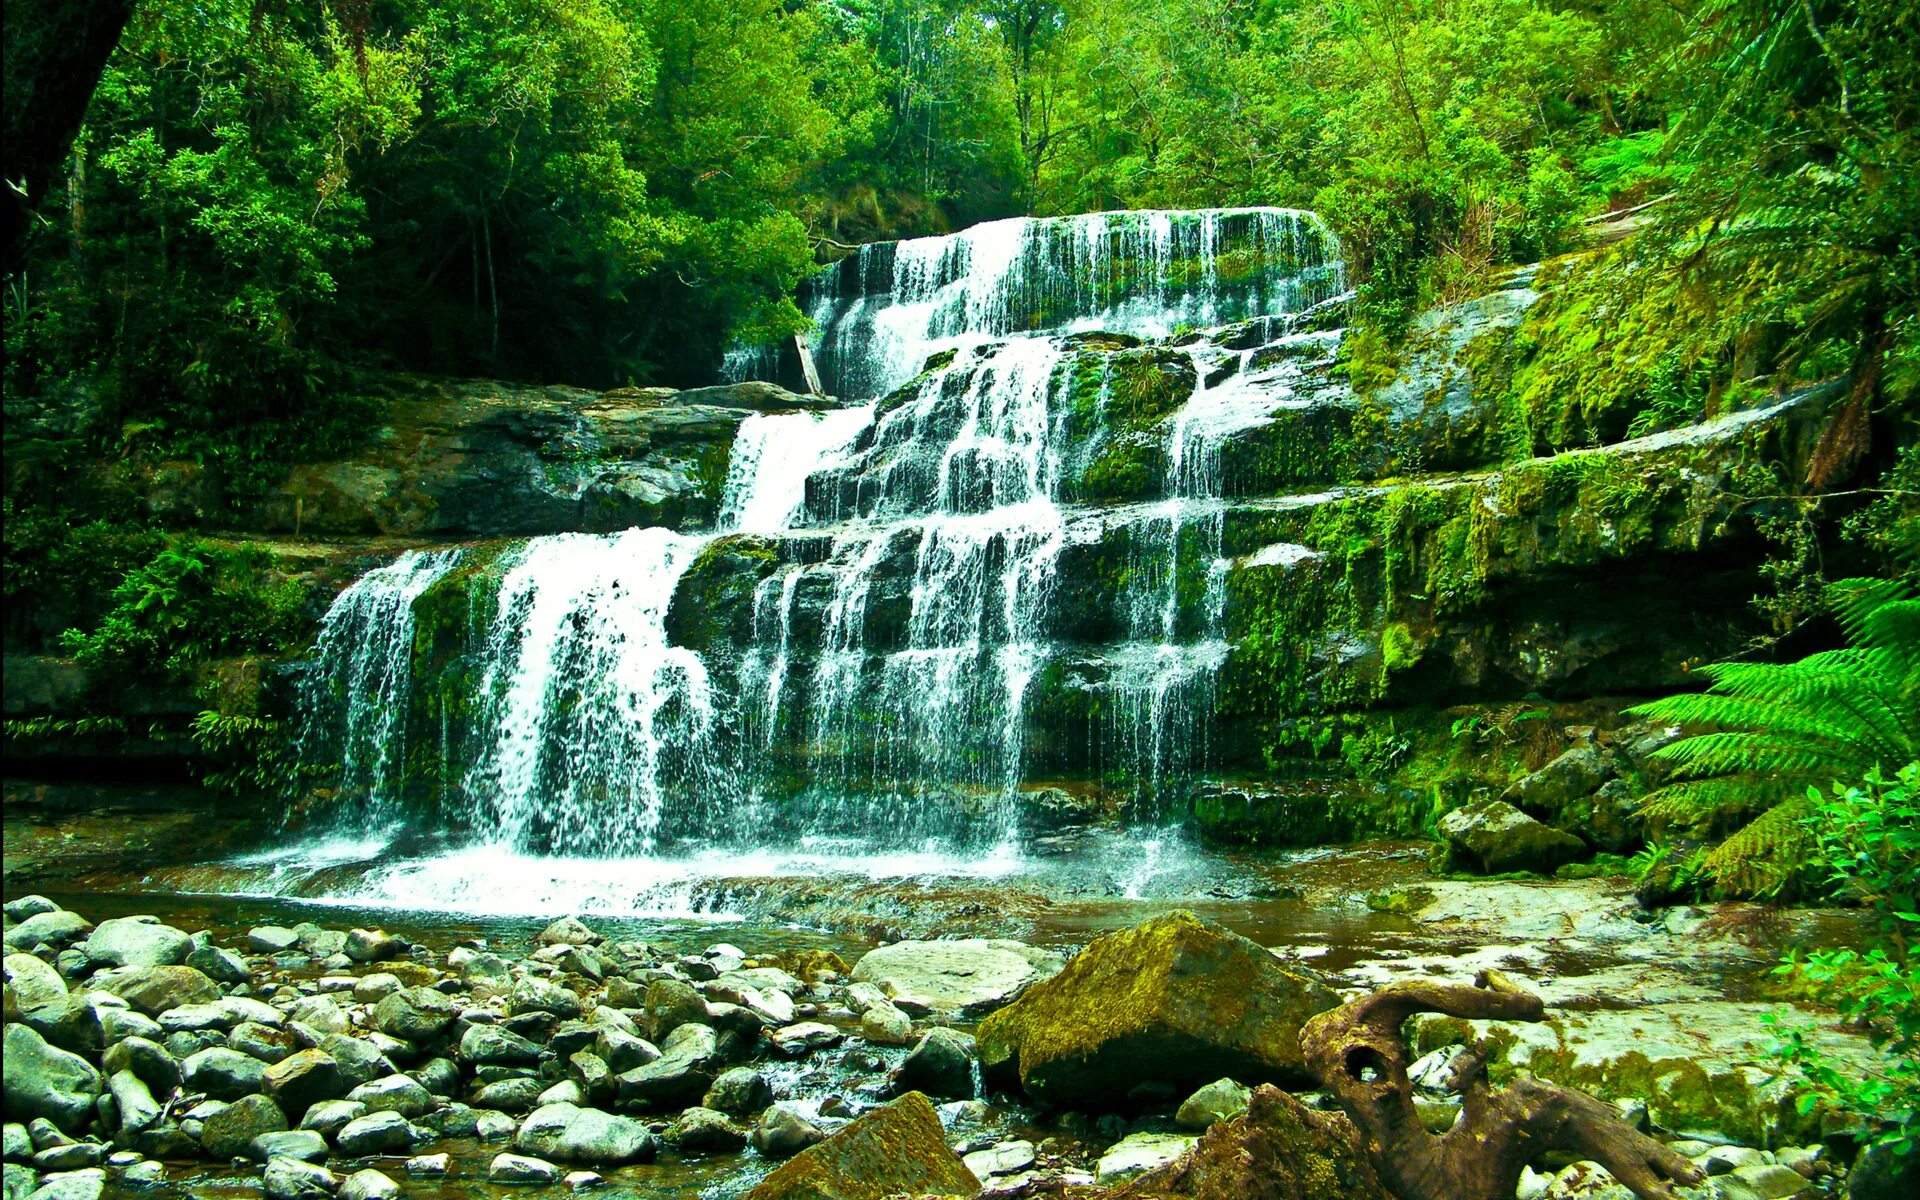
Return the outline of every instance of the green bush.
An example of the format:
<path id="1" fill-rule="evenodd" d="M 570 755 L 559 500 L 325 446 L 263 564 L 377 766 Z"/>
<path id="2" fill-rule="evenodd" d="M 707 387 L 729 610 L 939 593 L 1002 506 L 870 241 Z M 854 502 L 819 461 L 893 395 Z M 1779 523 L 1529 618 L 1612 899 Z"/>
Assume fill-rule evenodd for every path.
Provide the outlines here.
<path id="1" fill-rule="evenodd" d="M 1875 918 L 1870 943 L 1864 950 L 1838 949 L 1791 954 L 1775 971 L 1801 985 L 1813 1000 L 1833 1007 L 1867 1034 L 1888 1057 L 1886 1070 L 1862 1076 L 1827 1062 L 1801 1029 L 1782 1027 L 1781 1056 L 1810 1086 L 1800 1099 L 1801 1110 L 1808 1113 L 1824 1098 L 1849 1111 L 1875 1116 L 1886 1123 L 1876 1137 L 1904 1156 L 1920 1148 L 1920 965 L 1913 956 L 1913 936 L 1920 931 L 1920 761 L 1913 761 L 1890 777 L 1874 769 L 1858 784 L 1809 791 L 1802 825 L 1816 849 L 1815 861 L 1831 898 L 1861 906 Z"/>

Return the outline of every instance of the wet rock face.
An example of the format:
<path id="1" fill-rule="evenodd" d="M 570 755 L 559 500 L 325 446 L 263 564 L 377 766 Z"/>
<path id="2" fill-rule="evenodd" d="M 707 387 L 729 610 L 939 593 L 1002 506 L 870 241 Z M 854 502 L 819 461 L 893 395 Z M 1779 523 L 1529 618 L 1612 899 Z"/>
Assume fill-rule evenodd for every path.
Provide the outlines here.
<path id="1" fill-rule="evenodd" d="M 948 1146 L 940 1120 L 924 1095 L 909 1093 L 883 1107 L 866 1114 L 822 1142 L 803 1151 L 769 1175 L 749 1193 L 746 1200 L 877 1200 L 897 1194 L 973 1197 L 980 1191 L 980 1182 Z"/>
<path id="2" fill-rule="evenodd" d="M 982 1065 L 993 1078 L 1015 1077 L 1029 1095 L 1052 1104 L 1097 1111 L 1130 1107 L 1129 1093 L 1146 1082 L 1185 1091 L 1226 1074 L 1265 1081 L 1301 1081 L 1306 1077 L 1298 1033 L 1308 1017 L 1337 1005 L 1337 995 L 1312 973 L 1280 964 L 1264 947 L 1185 913 L 1173 913 L 1097 940 L 1073 958 L 1058 976 L 1030 988 L 1017 1002 L 985 1019 L 977 1033 Z"/>

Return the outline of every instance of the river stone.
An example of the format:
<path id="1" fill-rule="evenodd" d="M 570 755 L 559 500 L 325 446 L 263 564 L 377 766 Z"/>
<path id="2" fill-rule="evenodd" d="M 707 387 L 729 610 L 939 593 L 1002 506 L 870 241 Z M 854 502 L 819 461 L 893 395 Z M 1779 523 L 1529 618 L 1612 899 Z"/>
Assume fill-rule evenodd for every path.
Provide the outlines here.
<path id="1" fill-rule="evenodd" d="M 262 1188 L 269 1200 L 327 1200 L 338 1187 L 337 1177 L 325 1167 L 287 1157 L 275 1157 L 267 1161 L 262 1177 Z"/>
<path id="2" fill-rule="evenodd" d="M 1266 1084 L 1253 1090 L 1246 1113 L 1218 1123 L 1196 1141 L 1190 1153 L 1172 1163 L 1139 1176 L 1102 1195 L 1102 1200 L 1164 1200 L 1173 1196 L 1202 1200 L 1390 1200 L 1366 1159 L 1359 1134 L 1343 1114 L 1314 1112 L 1281 1090 Z"/>
<path id="3" fill-rule="evenodd" d="M 470 1098 L 475 1106 L 500 1110 L 511 1113 L 525 1113 L 537 1106 L 548 1085 L 538 1077 L 515 1077 L 501 1079 L 481 1085 L 473 1091 Z"/>
<path id="4" fill-rule="evenodd" d="M 1309 1017 L 1337 1006 L 1340 997 L 1313 973 L 1283 964 L 1260 945 L 1185 912 L 1173 912 L 1095 940 L 1072 959 L 1061 973 L 1032 987 L 1013 1004 L 989 1016 L 977 1030 L 978 1054 L 990 1078 L 1016 1077 L 1030 1095 L 1056 1105 L 1098 1111 L 1124 1106 L 1129 1091 L 1145 1080 L 1185 1090 L 1226 1075 L 1284 1083 L 1309 1081 L 1299 1041 L 1300 1028 Z"/>
<path id="5" fill-rule="evenodd" d="M 346 1034 L 352 1028 L 352 1022 L 338 1001 L 332 995 L 316 995 L 302 998 L 294 1003 L 287 1015 L 290 1020 L 309 1027 L 322 1034 Z"/>
<path id="6" fill-rule="evenodd" d="M 103 1057 L 103 1066 L 110 1072 L 128 1070 L 141 1079 L 157 1096 L 169 1095 L 181 1082 L 181 1069 L 178 1061 L 159 1044 L 147 1038 L 131 1037 L 121 1040 L 107 1049 Z"/>
<path id="7" fill-rule="evenodd" d="M 549 1185 L 558 1181 L 562 1174 L 559 1168 L 541 1159 L 520 1155 L 502 1153 L 495 1157 L 489 1165 L 488 1179 L 491 1183 L 510 1185 Z"/>
<path id="8" fill-rule="evenodd" d="M 291 1036 L 286 1030 L 277 1030 L 257 1022 L 243 1022 L 228 1032 L 227 1045 L 271 1065 L 283 1061 L 296 1052 Z"/>
<path id="9" fill-rule="evenodd" d="M 407 943 L 381 930 L 372 930 L 357 928 L 347 932 L 341 951 L 355 964 L 365 964 L 402 958 L 407 950 Z"/>
<path id="10" fill-rule="evenodd" d="M 55 968 L 36 956 L 25 953 L 10 953 L 4 957 L 5 984 L 11 1002 L 24 1013 L 56 1005 L 64 1006 L 69 996 L 69 989 L 66 982 Z"/>
<path id="11" fill-rule="evenodd" d="M 776 1051 L 788 1057 L 798 1057 L 829 1046 L 835 1045 L 844 1040 L 845 1034 L 836 1027 L 815 1021 L 797 1023 L 774 1031 L 768 1035 L 769 1042 Z"/>
<path id="12" fill-rule="evenodd" d="M 114 967 L 151 967 L 183 964 L 193 947 L 191 936 L 182 930 L 162 924 L 152 915 L 108 919 L 96 926 L 82 947 L 90 959 L 99 964 Z"/>
<path id="13" fill-rule="evenodd" d="M 874 984 L 903 1007 L 916 1002 L 932 1011 L 977 1016 L 1007 1004 L 1035 982 L 1057 974 L 1063 967 L 1060 955 L 1015 941 L 999 939 L 960 939 L 936 941 L 907 941 L 877 948 L 864 955 L 853 968 L 852 980 Z"/>
<path id="14" fill-rule="evenodd" d="M 861 1015 L 860 1030 L 863 1039 L 877 1045 L 903 1046 L 912 1044 L 914 1039 L 911 1019 L 891 1002 L 872 1005 Z"/>
<path id="15" fill-rule="evenodd" d="M 983 1179 L 1017 1173 L 1031 1167 L 1035 1160 L 1035 1147 L 1031 1141 L 1015 1139 L 963 1155 L 963 1162 L 972 1173 Z"/>
<path id="16" fill-rule="evenodd" d="M 237 955 L 223 948 L 209 944 L 196 947 L 187 955 L 184 964 L 199 970 L 217 982 L 232 985 L 249 983 L 251 976 L 244 961 Z"/>
<path id="17" fill-rule="evenodd" d="M 388 995 L 374 1007 L 371 1023 L 382 1033 L 412 1043 L 426 1042 L 444 1032 L 458 1015 L 458 1006 L 447 996 L 430 988 L 414 987 Z"/>
<path id="18" fill-rule="evenodd" d="M 395 1112 L 409 1119 L 421 1116 L 435 1107 L 435 1100 L 419 1082 L 404 1074 L 396 1073 L 353 1088 L 345 1098 L 365 1105 L 368 1113 Z"/>
<path id="19" fill-rule="evenodd" d="M 38 1188 L 28 1193 L 28 1200 L 100 1200 L 106 1185 L 106 1171 L 97 1167 L 47 1175 L 42 1179 Z"/>
<path id="20" fill-rule="evenodd" d="M 879 1200 L 897 1194 L 973 1197 L 980 1191 L 981 1183 L 948 1146 L 938 1117 L 925 1095 L 911 1091 L 888 1104 L 864 1114 L 822 1142 L 802 1151 L 773 1171 L 749 1192 L 746 1200 Z"/>
<path id="21" fill-rule="evenodd" d="M 349 1090 L 364 1084 L 396 1073 L 393 1063 L 367 1040 L 337 1033 L 329 1033 L 322 1038 L 319 1047 L 333 1058 Z"/>
<path id="22" fill-rule="evenodd" d="M 516 1016 L 532 1012 L 544 1012 L 563 1018 L 578 1018 L 584 1009 L 578 995 L 565 987 L 532 977 L 526 977 L 514 983 L 508 997 L 509 1011 Z"/>
<path id="23" fill-rule="evenodd" d="M 1530 871 L 1549 874 L 1562 865 L 1582 857 L 1588 848 L 1579 838 L 1543 824 L 1503 800 L 1487 800 L 1450 812 L 1439 822 L 1439 831 L 1459 858 L 1487 874 L 1497 874 L 1515 871 Z"/>
<path id="24" fill-rule="evenodd" d="M 3 940 L 8 949 L 30 951 L 45 947 L 55 950 L 64 949 L 83 939 L 93 928 L 92 924 L 77 914 L 62 910 L 54 910 L 35 914 L 5 932 Z"/>
<path id="25" fill-rule="evenodd" d="M 348 1124 L 366 1114 L 365 1104 L 348 1100 L 322 1100 L 308 1108 L 300 1123 L 299 1128 L 311 1130 L 331 1140 Z"/>
<path id="26" fill-rule="evenodd" d="M 358 1003 L 375 1004 L 384 997 L 400 990 L 405 986 L 397 975 L 387 972 L 377 972 L 362 976 L 353 982 L 350 992 Z"/>
<path id="27" fill-rule="evenodd" d="M 740 1150 L 748 1143 L 747 1133 L 729 1120 L 726 1114 L 709 1108 L 696 1106 L 686 1109 L 672 1122 L 664 1135 L 664 1140 L 683 1153 L 728 1153 Z"/>
<path id="28" fill-rule="evenodd" d="M 44 1117 L 65 1131 L 78 1133 L 91 1120 L 102 1084 L 99 1074 L 85 1059 L 49 1044 L 39 1033 L 24 1024 L 14 1023 L 5 1026 L 4 1047 L 4 1095 L 6 1116 L 18 1121 Z"/>
<path id="29" fill-rule="evenodd" d="M 107 1080 L 108 1091 L 112 1098 L 117 1121 L 117 1131 L 123 1134 L 139 1134 L 157 1123 L 163 1111 L 148 1085 L 132 1071 L 123 1069 L 113 1073 Z"/>
<path id="30" fill-rule="evenodd" d="M 289 1127 L 285 1114 L 268 1096 L 256 1094 L 246 1096 L 206 1117 L 203 1123 L 200 1139 L 205 1152 L 218 1161 L 242 1156 L 255 1138 L 265 1133 L 283 1131 Z"/>
<path id="31" fill-rule="evenodd" d="M 1903 1155 L 1895 1153 L 1893 1145 L 1882 1143 L 1868 1146 L 1859 1153 L 1847 1177 L 1846 1200 L 1908 1200 L 1920 1192 L 1920 1154 L 1910 1153 Z"/>
<path id="32" fill-rule="evenodd" d="M 38 1176 L 28 1165 L 11 1161 L 6 1161 L 3 1168 L 4 1190 L 0 1195 L 0 1200 L 28 1200 L 40 1185 Z"/>
<path id="33" fill-rule="evenodd" d="M 521 1124 L 514 1136 L 515 1149 L 547 1159 L 564 1163 L 609 1166 L 652 1160 L 657 1150 L 657 1142 L 644 1122 L 573 1104 L 549 1104 L 534 1111 Z"/>
<path id="34" fill-rule="evenodd" d="M 1194 1135 L 1150 1132 L 1137 1132 L 1128 1135 L 1112 1146 L 1099 1158 L 1095 1170 L 1096 1181 L 1103 1186 L 1120 1183 L 1178 1159 L 1200 1140 Z"/>
<path id="35" fill-rule="evenodd" d="M 1222 1078 L 1199 1089 L 1187 1098 L 1175 1113 L 1175 1122 L 1184 1129 L 1205 1130 L 1219 1121 L 1229 1119 L 1247 1110 L 1251 1092 L 1231 1078 Z"/>
<path id="36" fill-rule="evenodd" d="M 592 945 L 600 943 L 605 938 L 593 931 L 577 918 L 569 916 L 554 921 L 534 939 L 539 946 L 564 945 Z"/>
<path id="37" fill-rule="evenodd" d="M 969 1099 L 975 1094 L 973 1075 L 974 1048 L 972 1036 L 944 1027 L 937 1027 L 927 1032 L 907 1055 L 893 1075 L 893 1083 L 899 1090 L 917 1090 L 933 1096 L 951 1099 Z"/>
<path id="38" fill-rule="evenodd" d="M 201 1050 L 187 1058 L 182 1065 L 185 1088 L 222 1100 L 231 1100 L 262 1091 L 266 1065 L 257 1059 L 226 1047 L 215 1046 Z"/>
<path id="39" fill-rule="evenodd" d="M 714 1030 L 704 1025 L 682 1024 L 666 1038 L 660 1058 L 616 1076 L 617 1094 L 622 1104 L 637 1104 L 674 1108 L 696 1103 L 712 1085 L 715 1077 L 713 1068 L 718 1058 L 718 1038 Z"/>
<path id="40" fill-rule="evenodd" d="M 262 1133 L 249 1143 L 248 1156 L 257 1161 L 265 1162 L 277 1157 L 283 1157 L 311 1163 L 324 1162 L 329 1154 L 329 1147 L 326 1139 L 314 1131 L 301 1129 Z"/>
<path id="41" fill-rule="evenodd" d="M 150 1016 L 156 1016 L 168 1010 L 188 1005 L 212 1003 L 221 998 L 218 986 L 204 973 L 192 967 L 171 965 L 119 968 L 99 978 L 98 987 L 123 998 L 135 1009 Z"/>
<path id="42" fill-rule="evenodd" d="M 776 1159 L 787 1158 L 824 1140 L 828 1134 L 787 1105 L 776 1103 L 765 1109 L 755 1123 L 751 1135 L 752 1146 L 763 1156 Z"/>
<path id="43" fill-rule="evenodd" d="M 658 979 L 648 986 L 643 1005 L 645 1031 L 652 1040 L 660 1041 L 683 1024 L 704 1024 L 707 1017 L 706 1002 L 699 992 L 686 982 L 673 979 Z"/>
<path id="44" fill-rule="evenodd" d="M 361 1157 L 378 1154 L 396 1154 L 409 1151 L 416 1143 L 426 1138 L 406 1117 L 395 1111 L 376 1111 L 354 1119 L 343 1126 L 335 1136 L 335 1142 L 341 1154 L 347 1157 Z"/>
<path id="45" fill-rule="evenodd" d="M 462 1062 L 513 1065 L 532 1065 L 540 1061 L 542 1051 L 540 1046 L 499 1026 L 472 1025 L 462 1034 L 457 1054 Z"/>
<path id="46" fill-rule="evenodd" d="M 355 1172 L 342 1181 L 339 1192 L 340 1200 L 395 1200 L 400 1194 L 400 1188 L 393 1180 L 378 1170 L 367 1168 Z"/>
<path id="47" fill-rule="evenodd" d="M 275 1099 L 289 1115 L 302 1114 L 314 1103 L 341 1098 L 349 1089 L 336 1061 L 323 1050 L 311 1049 L 298 1052 L 268 1067 L 261 1077 L 262 1090 Z"/>
<path id="48" fill-rule="evenodd" d="M 761 1110 L 773 1102 L 773 1092 L 765 1077 L 750 1067 L 736 1067 L 723 1072 L 717 1077 L 701 1103 L 703 1107 L 735 1116 L 744 1116 Z"/>

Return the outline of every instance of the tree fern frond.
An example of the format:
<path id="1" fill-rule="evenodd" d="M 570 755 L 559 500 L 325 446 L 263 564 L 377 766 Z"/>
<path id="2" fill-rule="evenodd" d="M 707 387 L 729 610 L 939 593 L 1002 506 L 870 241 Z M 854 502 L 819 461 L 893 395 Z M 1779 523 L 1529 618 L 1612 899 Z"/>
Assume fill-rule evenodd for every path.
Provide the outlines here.
<path id="1" fill-rule="evenodd" d="M 1643 819 L 1653 822 L 1680 825 L 1703 832 L 1716 821 L 1757 811 L 1777 802 L 1786 789 L 1778 783 L 1736 774 L 1671 783 L 1648 794 L 1641 802 L 1638 810 Z"/>
<path id="2" fill-rule="evenodd" d="M 1802 820 L 1809 802 L 1803 797 L 1777 804 L 1725 840 L 1709 854 L 1704 864 L 1707 872 L 1723 890 L 1764 897 L 1776 896 L 1792 882 L 1798 867 L 1809 858 L 1814 846 Z"/>

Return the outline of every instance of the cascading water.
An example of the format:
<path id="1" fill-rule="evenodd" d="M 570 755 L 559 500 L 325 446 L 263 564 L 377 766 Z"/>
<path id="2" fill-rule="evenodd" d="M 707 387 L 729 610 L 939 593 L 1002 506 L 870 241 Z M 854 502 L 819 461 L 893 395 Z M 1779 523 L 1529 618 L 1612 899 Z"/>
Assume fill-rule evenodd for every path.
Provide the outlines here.
<path id="1" fill-rule="evenodd" d="M 969 847 L 973 858 L 1017 832 L 1019 794 L 1077 751 L 1043 711 L 1083 680 L 1092 782 L 1161 803 L 1204 765 L 1213 674 L 1225 657 L 1222 444 L 1282 406 L 1297 354 L 1260 357 L 1192 337 L 1173 347 L 1139 340 L 1254 315 L 1299 313 L 1343 286 L 1331 241 L 1308 214 L 1255 208 L 1201 213 L 1119 213 L 985 225 L 955 236 L 863 249 L 813 285 L 818 354 L 836 389 L 875 402 L 828 411 L 748 415 L 739 426 L 713 531 L 554 535 L 511 546 L 407 557 L 358 581 L 330 613 L 310 682 L 310 746 L 333 762 L 356 814 L 438 811 L 441 830 L 475 858 L 531 853 L 667 862 L 724 848 Z M 1110 582 L 1062 602 L 1062 579 L 1122 535 L 1126 551 Z M 387 879 L 388 892 L 453 889 L 440 865 Z M 415 681 L 410 660 L 426 655 L 435 676 Z M 1149 499 L 1111 504 L 1115 488 Z"/>

